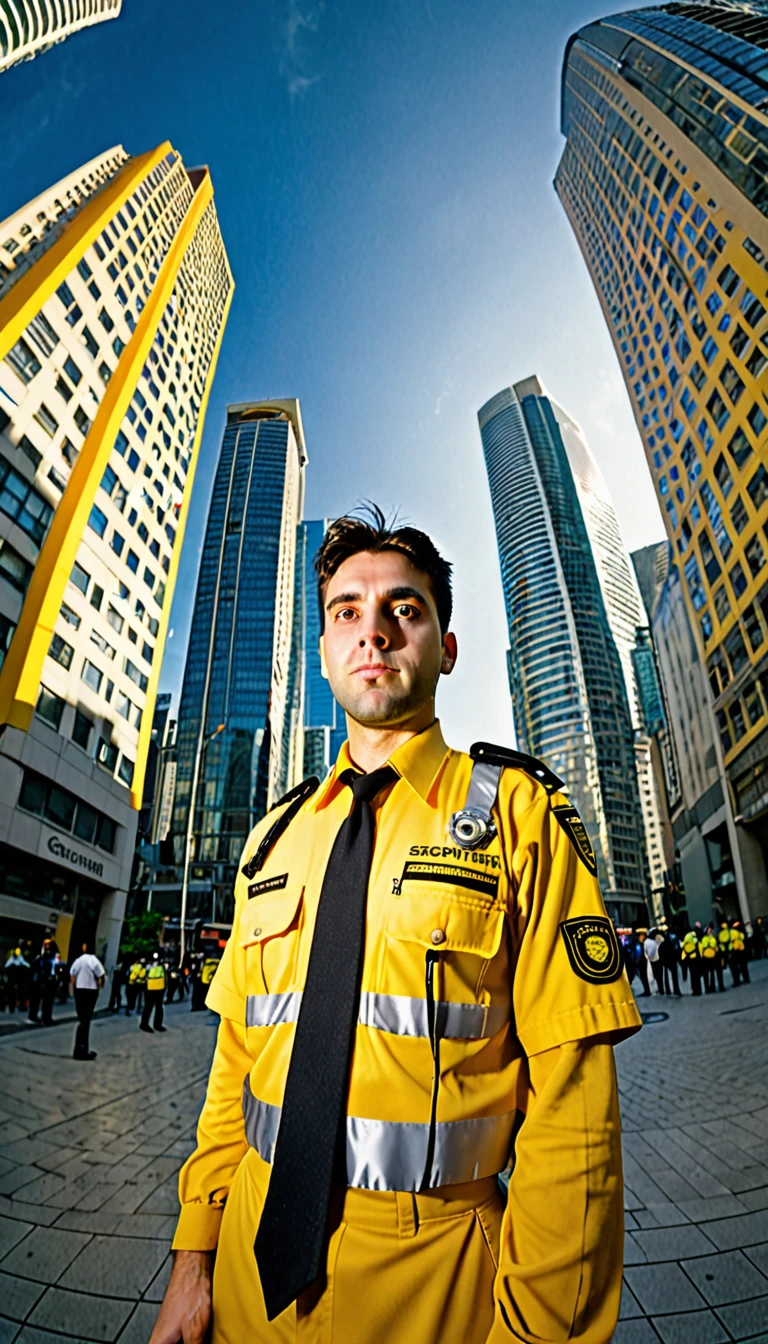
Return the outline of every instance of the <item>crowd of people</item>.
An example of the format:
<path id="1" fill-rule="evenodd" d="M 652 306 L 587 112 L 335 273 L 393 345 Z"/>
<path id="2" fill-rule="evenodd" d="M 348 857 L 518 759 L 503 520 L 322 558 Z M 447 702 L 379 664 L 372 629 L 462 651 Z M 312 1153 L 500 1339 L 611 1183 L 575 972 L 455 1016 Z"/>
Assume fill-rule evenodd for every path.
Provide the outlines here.
<path id="1" fill-rule="evenodd" d="M 761 916 L 750 924 L 737 919 L 713 921 L 704 926 L 700 921 L 680 933 L 662 923 L 651 928 L 619 929 L 619 938 L 630 983 L 637 977 L 641 986 L 641 997 L 650 997 L 653 987 L 661 995 L 682 997 L 680 981 L 689 981 L 692 994 L 724 992 L 726 988 L 725 971 L 729 970 L 733 989 L 750 982 L 749 963 L 768 957 L 768 920 Z"/>
<path id="2" fill-rule="evenodd" d="M 54 938 L 46 935 L 37 950 L 27 941 L 22 940 L 9 952 L 0 968 L 0 1013 L 25 1013 L 28 1025 L 46 1027 L 54 1025 L 53 1010 L 55 1002 L 66 1005 L 71 992 L 78 1021 L 73 1055 L 75 1059 L 94 1060 L 97 1054 L 90 1049 L 89 1031 L 99 994 L 107 979 L 105 968 L 88 943 L 83 943 L 71 965 L 63 958 Z M 193 953 L 180 961 L 177 948 L 173 945 L 140 955 L 132 952 L 121 955 L 112 972 L 108 1012 L 139 1016 L 139 1029 L 147 1033 L 164 1032 L 164 1004 L 190 999 L 192 1011 L 204 1009 L 206 994 L 218 966 L 218 957 L 200 952 Z"/>

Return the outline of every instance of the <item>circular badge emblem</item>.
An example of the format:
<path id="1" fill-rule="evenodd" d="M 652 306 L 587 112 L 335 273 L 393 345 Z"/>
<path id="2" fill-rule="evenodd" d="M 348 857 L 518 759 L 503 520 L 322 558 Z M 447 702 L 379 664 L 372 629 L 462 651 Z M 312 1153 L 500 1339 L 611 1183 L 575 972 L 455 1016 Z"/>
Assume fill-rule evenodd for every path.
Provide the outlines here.
<path id="1" fill-rule="evenodd" d="M 605 939 L 598 936 L 586 937 L 585 944 L 585 949 L 589 957 L 595 962 L 601 964 L 605 962 L 610 954 L 610 949 Z"/>

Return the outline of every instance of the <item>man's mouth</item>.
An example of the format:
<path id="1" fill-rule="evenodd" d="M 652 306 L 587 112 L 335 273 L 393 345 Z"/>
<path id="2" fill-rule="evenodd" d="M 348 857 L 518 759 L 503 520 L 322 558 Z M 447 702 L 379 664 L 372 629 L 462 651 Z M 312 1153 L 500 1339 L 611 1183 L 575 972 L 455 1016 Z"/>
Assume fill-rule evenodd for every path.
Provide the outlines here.
<path id="1" fill-rule="evenodd" d="M 387 673 L 398 673 L 400 669 L 381 663 L 367 664 L 353 670 L 352 674 L 360 678 L 365 681 L 371 681 L 376 679 Z"/>

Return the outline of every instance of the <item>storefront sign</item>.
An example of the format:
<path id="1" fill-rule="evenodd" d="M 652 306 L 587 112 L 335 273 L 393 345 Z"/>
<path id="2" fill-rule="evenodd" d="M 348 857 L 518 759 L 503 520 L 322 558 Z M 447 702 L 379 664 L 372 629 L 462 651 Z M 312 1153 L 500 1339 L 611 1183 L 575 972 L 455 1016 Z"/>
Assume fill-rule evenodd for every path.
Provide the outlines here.
<path id="1" fill-rule="evenodd" d="M 104 867 L 103 863 L 86 855 L 72 848 L 56 835 L 52 835 L 48 838 L 47 845 L 48 851 L 59 860 L 63 860 L 81 870 L 92 874 L 97 877 L 103 877 Z"/>

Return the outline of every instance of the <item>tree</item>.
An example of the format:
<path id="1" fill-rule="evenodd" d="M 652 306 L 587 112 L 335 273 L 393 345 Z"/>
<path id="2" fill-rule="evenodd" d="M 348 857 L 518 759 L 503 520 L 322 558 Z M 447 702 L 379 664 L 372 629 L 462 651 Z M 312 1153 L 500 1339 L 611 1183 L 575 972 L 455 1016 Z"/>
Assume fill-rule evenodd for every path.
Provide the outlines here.
<path id="1" fill-rule="evenodd" d="M 120 956 L 148 957 L 158 950 L 160 935 L 165 918 L 159 911 L 145 911 L 139 914 L 128 917 L 125 921 L 120 946 Z"/>

